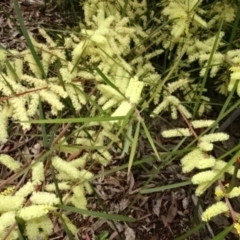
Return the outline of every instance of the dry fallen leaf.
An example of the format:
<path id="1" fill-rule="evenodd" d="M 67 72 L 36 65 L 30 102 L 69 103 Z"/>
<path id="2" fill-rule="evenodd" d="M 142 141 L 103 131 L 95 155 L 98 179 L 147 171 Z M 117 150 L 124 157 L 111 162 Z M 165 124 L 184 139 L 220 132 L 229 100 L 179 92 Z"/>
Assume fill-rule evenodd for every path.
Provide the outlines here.
<path id="1" fill-rule="evenodd" d="M 174 199 L 171 205 L 168 210 L 167 218 L 167 222 L 170 223 L 171 223 L 176 216 L 177 214 L 177 209 L 178 211 L 177 206 L 177 201 Z"/>
<path id="2" fill-rule="evenodd" d="M 129 182 L 128 180 L 129 184 L 128 194 L 130 195 L 132 192 L 133 187 L 135 183 L 134 177 L 132 173 L 133 172 L 130 172 L 129 177 Z"/>
<path id="3" fill-rule="evenodd" d="M 162 205 L 162 198 L 160 198 L 156 200 L 156 203 L 153 207 L 153 212 L 159 217 L 161 205 Z"/>
<path id="4" fill-rule="evenodd" d="M 35 144 L 34 145 L 31 149 L 31 151 L 34 155 L 35 156 L 39 154 L 41 149 L 42 144 L 39 142 L 38 142 Z"/>
<path id="5" fill-rule="evenodd" d="M 163 215 L 160 216 L 160 217 L 164 225 L 164 227 L 168 226 L 168 222 L 166 217 Z"/>
<path id="6" fill-rule="evenodd" d="M 119 204 L 119 210 L 120 212 L 127 208 L 130 203 L 130 200 L 125 198 L 121 200 Z"/>
<path id="7" fill-rule="evenodd" d="M 188 197 L 185 197 L 182 201 L 182 205 L 184 210 L 186 210 L 189 204 L 189 200 Z"/>
<path id="8" fill-rule="evenodd" d="M 150 240 L 159 240 L 159 235 L 158 234 L 153 236 L 152 237 Z"/>
<path id="9" fill-rule="evenodd" d="M 171 200 L 172 202 L 168 210 L 167 216 L 161 215 L 161 219 L 165 227 L 169 225 L 168 224 L 172 222 L 176 216 L 178 211 L 177 206 L 177 200 L 174 194 L 175 193 L 172 193 Z"/>
<path id="10" fill-rule="evenodd" d="M 126 229 L 124 233 L 126 238 L 124 239 L 127 240 L 135 240 L 136 236 L 134 231 L 132 230 L 134 229 L 132 229 L 127 226 L 126 225 Z"/>
<path id="11" fill-rule="evenodd" d="M 106 221 L 105 219 L 100 219 L 98 220 L 94 223 L 91 225 L 91 228 L 93 232 L 94 232 L 103 225 Z"/>

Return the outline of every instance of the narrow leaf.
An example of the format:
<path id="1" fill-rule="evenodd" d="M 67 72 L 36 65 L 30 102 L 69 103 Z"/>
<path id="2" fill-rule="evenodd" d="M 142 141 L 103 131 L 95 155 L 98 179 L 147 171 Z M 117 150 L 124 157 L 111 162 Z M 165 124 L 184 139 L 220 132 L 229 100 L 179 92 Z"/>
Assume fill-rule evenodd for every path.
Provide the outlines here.
<path id="1" fill-rule="evenodd" d="M 124 155 L 128 153 L 129 151 L 130 144 L 132 143 L 132 125 L 131 123 L 128 127 L 127 131 L 127 135 L 124 142 L 124 146 L 121 156 L 119 157 L 120 159 L 124 157 Z"/>
<path id="2" fill-rule="evenodd" d="M 133 162 L 134 156 L 136 155 L 136 151 L 138 140 L 139 133 L 140 127 L 140 121 L 138 121 L 137 124 L 137 126 L 134 137 L 132 144 L 131 151 L 128 164 L 128 177 L 130 173 L 130 172 Z"/>
<path id="3" fill-rule="evenodd" d="M 119 89 L 119 88 L 112 83 L 107 77 L 100 69 L 96 67 L 96 69 L 95 69 L 100 76 L 102 77 L 105 82 L 119 93 L 125 98 L 125 97 Z"/>
<path id="4" fill-rule="evenodd" d="M 87 122 L 89 123 L 94 121 L 97 122 L 113 121 L 118 120 L 124 120 L 125 116 L 119 116 L 113 117 L 110 116 L 106 117 L 100 117 L 82 118 L 75 118 L 53 119 L 36 120 L 26 121 L 21 121 L 24 122 L 34 123 L 45 124 L 51 124 L 60 123 L 58 124 L 65 123 L 74 123 Z"/>
<path id="5" fill-rule="evenodd" d="M 18 20 L 23 34 L 25 38 L 29 48 L 36 63 L 41 72 L 43 77 L 46 79 L 47 79 L 47 77 L 44 70 L 39 58 L 35 49 L 33 45 L 30 37 L 24 24 L 24 20 L 21 14 L 21 9 L 20 11 L 18 0 L 14 0 L 14 6 L 17 17 Z"/>
<path id="6" fill-rule="evenodd" d="M 207 224 L 204 222 L 201 223 L 195 227 L 191 229 L 186 233 L 174 239 L 175 240 L 183 240 L 187 239 L 187 237 L 197 232 Z"/>
<path id="7" fill-rule="evenodd" d="M 226 228 L 216 236 L 213 238 L 211 239 L 214 240 L 220 240 L 224 239 L 225 235 L 226 237 L 228 233 L 233 229 L 233 225 L 230 226 Z"/>
<path id="8" fill-rule="evenodd" d="M 128 217 L 116 214 L 111 214 L 98 212 L 86 210 L 85 209 L 81 209 L 69 206 L 62 205 L 58 205 L 58 208 L 68 211 L 74 212 L 90 216 L 100 218 L 112 220 L 122 221 L 127 222 L 135 222 L 135 219 L 131 217 Z"/>
<path id="9" fill-rule="evenodd" d="M 161 160 L 158 152 L 155 146 L 154 142 L 146 125 L 144 122 L 145 121 L 141 121 L 144 131 L 153 150 L 156 156 L 159 161 Z"/>
<path id="10" fill-rule="evenodd" d="M 172 184 L 171 184 L 164 186 L 153 188 L 145 189 L 140 191 L 140 193 L 144 194 L 149 193 L 164 191 L 170 189 L 172 189 L 184 186 L 190 185 L 193 183 L 190 180 L 188 181 L 183 182 Z"/>
<path id="11" fill-rule="evenodd" d="M 62 225 L 67 235 L 69 240 L 74 240 L 73 234 L 72 234 L 67 225 L 62 217 L 63 216 L 60 216 L 61 222 Z"/>

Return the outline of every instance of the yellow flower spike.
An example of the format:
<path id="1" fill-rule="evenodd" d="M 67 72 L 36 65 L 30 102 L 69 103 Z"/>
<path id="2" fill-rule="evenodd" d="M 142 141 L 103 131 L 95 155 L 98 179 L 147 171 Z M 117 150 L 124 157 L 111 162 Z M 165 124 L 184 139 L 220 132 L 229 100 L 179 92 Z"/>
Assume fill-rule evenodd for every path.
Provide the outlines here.
<path id="1" fill-rule="evenodd" d="M 14 225 L 15 219 L 15 215 L 14 211 L 7 211 L 9 212 L 2 213 L 0 217 L 0 223 L 1 221 L 0 230 L 0 237 L 2 237 L 6 231 L 4 231 L 10 227 L 13 223 Z"/>
<path id="2" fill-rule="evenodd" d="M 4 190 L 5 191 L 0 192 L 0 195 L 7 196 L 7 195 L 11 195 L 15 188 L 15 186 L 11 186 L 13 187 L 9 187 Z"/>
<path id="3" fill-rule="evenodd" d="M 236 222 L 240 223 L 240 214 L 236 212 L 235 211 L 235 216 Z"/>
<path id="4" fill-rule="evenodd" d="M 25 200 L 23 197 L 19 196 L 13 196 L 5 195 L 7 196 L 0 195 L 0 213 L 2 213 L 10 211 L 15 211 L 22 208 L 23 204 Z"/>
<path id="5" fill-rule="evenodd" d="M 21 218 L 26 221 L 27 221 L 38 218 L 44 216 L 45 216 L 50 212 L 48 211 L 53 211 L 57 208 L 47 205 L 30 205 L 32 206 L 27 206 L 22 208 L 17 212 L 17 216 Z"/>
<path id="6" fill-rule="evenodd" d="M 240 196 L 240 187 L 235 187 L 229 192 L 225 192 L 219 187 L 221 186 L 217 186 L 215 189 L 215 194 L 216 198 L 220 200 L 221 198 L 225 197 L 230 198 L 234 198 Z M 225 185 L 226 190 L 229 186 L 229 184 L 225 184 Z M 240 216 L 238 216 L 239 218 L 239 223 L 240 221 Z"/>
<path id="7" fill-rule="evenodd" d="M 202 217 L 201 215 L 202 221 L 208 222 L 206 221 L 208 221 L 212 218 L 222 213 L 228 212 L 229 210 L 229 209 L 226 203 L 221 201 L 219 202 L 218 202 L 209 207 L 203 212 Z"/>
<path id="8" fill-rule="evenodd" d="M 232 191 L 226 194 L 226 195 L 228 198 L 232 198 L 240 196 L 240 187 L 235 187 L 231 190 Z"/>
<path id="9" fill-rule="evenodd" d="M 237 233 L 240 237 L 240 223 L 234 223 L 234 227 L 237 232 Z"/>
<path id="10" fill-rule="evenodd" d="M 171 129 L 162 131 L 162 133 L 161 133 L 164 138 L 180 137 L 186 136 L 190 136 L 192 135 L 188 128 L 174 128 L 176 129 Z"/>
<path id="11" fill-rule="evenodd" d="M 229 139 L 229 135 L 225 133 L 221 132 L 217 133 L 213 133 L 207 134 L 200 138 L 202 142 L 203 141 L 204 142 L 208 142 L 213 143 L 211 142 L 225 141 Z"/>
<path id="12" fill-rule="evenodd" d="M 208 171 L 204 171 L 197 173 L 194 175 L 193 176 L 191 180 L 193 184 L 199 184 L 211 181 L 214 178 L 218 172 L 211 170 L 206 170 Z"/>
<path id="13" fill-rule="evenodd" d="M 138 103 L 141 99 L 141 95 L 143 87 L 144 87 L 144 83 L 140 81 L 139 80 L 137 76 L 136 76 L 132 78 L 131 79 L 129 83 L 128 87 L 126 91 L 126 97 L 129 99 L 130 103 L 134 104 L 138 104 Z"/>
<path id="14" fill-rule="evenodd" d="M 221 186 L 217 186 L 215 189 L 215 194 L 216 198 L 220 200 L 221 199 L 225 196 L 225 194 L 220 187 Z"/>
<path id="15" fill-rule="evenodd" d="M 205 192 L 208 187 L 209 182 L 205 182 L 200 184 L 199 184 L 196 189 L 195 192 L 196 196 L 199 196 Z"/>
<path id="16" fill-rule="evenodd" d="M 0 157 L 0 163 L 4 165 L 8 168 L 13 171 L 16 171 L 21 168 L 21 163 L 20 163 L 8 155 L 6 154 L 1 154 Z"/>

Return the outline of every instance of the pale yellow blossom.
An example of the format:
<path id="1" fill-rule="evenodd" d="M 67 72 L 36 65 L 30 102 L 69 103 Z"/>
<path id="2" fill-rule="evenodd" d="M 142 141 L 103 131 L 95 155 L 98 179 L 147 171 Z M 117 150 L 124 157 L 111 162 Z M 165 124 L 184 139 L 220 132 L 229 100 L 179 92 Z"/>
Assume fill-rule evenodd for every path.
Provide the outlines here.
<path id="1" fill-rule="evenodd" d="M 203 213 L 201 217 L 203 221 L 208 221 L 212 218 L 222 213 L 225 213 L 229 211 L 227 204 L 225 202 L 219 201 L 221 202 L 218 202 L 212 205 L 206 209 Z"/>

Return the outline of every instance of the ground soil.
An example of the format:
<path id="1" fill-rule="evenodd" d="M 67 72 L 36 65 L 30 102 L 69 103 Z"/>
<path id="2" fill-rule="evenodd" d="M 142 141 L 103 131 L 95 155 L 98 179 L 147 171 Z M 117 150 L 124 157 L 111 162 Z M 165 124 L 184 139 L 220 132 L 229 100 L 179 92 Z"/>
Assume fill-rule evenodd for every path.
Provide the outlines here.
<path id="1" fill-rule="evenodd" d="M 157 173 L 156 170 L 162 163 L 153 157 L 153 153 L 146 139 L 140 138 L 139 140 L 138 159 L 149 158 L 148 163 L 134 168 L 130 175 L 129 182 L 126 170 L 117 171 L 116 173 L 94 180 L 93 185 L 95 190 L 95 194 L 88 197 L 88 208 L 91 210 L 126 215 L 136 218 L 136 222 L 132 223 L 113 222 L 91 217 L 83 217 L 73 213 L 71 217 L 79 229 L 79 239 L 89 239 L 93 234 L 98 235 L 105 231 L 109 231 L 109 239 L 134 239 L 134 234 L 136 240 L 171 240 L 185 233 L 190 229 L 200 223 L 199 218 L 200 216 L 196 206 L 198 201 L 203 209 L 213 200 L 211 194 L 207 194 L 198 200 L 194 194 L 194 188 L 190 185 L 160 192 L 148 194 L 140 194 L 140 190 L 149 178 L 154 175 L 153 179 L 148 183 L 148 187 L 157 187 L 189 180 L 191 176 L 187 176 L 181 172 L 181 168 L 179 162 L 179 158 L 174 160 L 171 165 L 163 166 Z M 69 18 L 69 14 L 64 15 L 58 8 L 52 7 L 45 7 L 33 4 L 27 5 L 19 1 L 20 6 L 25 22 L 26 27 L 34 36 L 38 37 L 38 26 L 53 29 L 64 29 L 65 25 L 72 26 L 74 22 Z M 0 43 L 4 48 L 21 50 L 27 47 L 26 43 L 18 27 L 14 12 L 14 8 L 10 0 L 2 0 L 0 3 Z M 33 137 L 27 137 L 23 142 L 20 137 L 15 135 L 17 129 L 13 128 L 9 142 L 1 147 L 0 152 L 12 154 L 14 158 L 20 151 L 28 151 L 30 154 L 40 141 Z M 204 227 L 193 235 L 183 239 L 197 239 L 206 240 L 212 238 L 211 231 L 215 235 L 222 231 L 230 223 L 226 217 L 212 222 L 208 227 Z M 160 119 L 156 119 L 151 124 L 150 131 L 158 146 L 163 146 L 167 149 L 171 149 L 176 143 L 163 140 L 159 135 L 165 123 Z M 128 156 L 125 158 L 117 159 L 104 169 L 96 165 L 93 169 L 96 174 L 105 171 L 110 170 L 127 162 Z M 55 234 L 51 239 L 66 239 L 65 233 L 59 227 Z M 228 239 L 237 239 L 233 232 Z M 39 133 L 39 129 L 32 129 L 33 133 Z M 163 149 L 159 147 L 159 152 L 167 153 Z"/>

